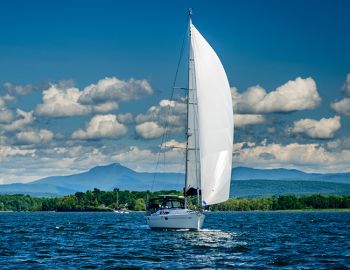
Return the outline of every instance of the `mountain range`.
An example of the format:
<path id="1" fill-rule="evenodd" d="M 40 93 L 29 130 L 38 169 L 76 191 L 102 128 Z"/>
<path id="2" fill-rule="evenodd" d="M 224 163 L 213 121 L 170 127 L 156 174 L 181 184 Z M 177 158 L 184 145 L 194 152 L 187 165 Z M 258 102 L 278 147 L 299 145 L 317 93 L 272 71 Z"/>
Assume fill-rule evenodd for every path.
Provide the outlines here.
<path id="1" fill-rule="evenodd" d="M 104 166 L 98 166 L 81 173 L 63 176 L 53 176 L 44 178 L 28 183 L 17 183 L 0 185 L 0 193 L 5 194 L 28 194 L 34 196 L 60 196 L 74 193 L 78 191 L 84 191 L 96 188 L 103 190 L 110 190 L 117 188 L 124 190 L 136 191 L 153 190 L 183 190 L 184 174 L 180 173 L 155 173 L 137 172 L 117 163 Z M 290 194 L 312 194 L 316 193 L 329 194 L 350 194 L 350 173 L 321 174 L 311 173 L 306 173 L 298 170 L 282 169 L 257 169 L 242 167 L 237 167 L 232 170 L 231 196 L 244 197 L 255 197 L 271 195 Z"/>
<path id="2" fill-rule="evenodd" d="M 256 169 L 244 167 L 237 167 L 232 169 L 232 180 L 263 180 L 261 179 L 269 180 L 297 180 L 308 181 L 306 180 L 329 182 L 341 183 L 345 183 L 350 184 L 350 172 L 344 173 L 329 173 L 325 174 L 317 173 L 308 173 L 294 169 L 286 169 L 282 168 L 276 169 Z"/>

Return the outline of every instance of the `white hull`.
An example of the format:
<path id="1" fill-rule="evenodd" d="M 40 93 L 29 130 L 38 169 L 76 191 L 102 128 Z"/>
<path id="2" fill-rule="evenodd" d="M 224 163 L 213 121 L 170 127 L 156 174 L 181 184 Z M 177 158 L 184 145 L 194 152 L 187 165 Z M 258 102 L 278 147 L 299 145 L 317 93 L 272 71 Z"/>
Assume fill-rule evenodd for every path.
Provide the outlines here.
<path id="1" fill-rule="evenodd" d="M 148 224 L 151 229 L 184 229 L 197 230 L 201 229 L 205 218 L 205 216 L 202 212 L 198 211 L 194 211 L 187 209 L 162 209 L 150 215 L 147 215 L 146 218 Z"/>
<path id="2" fill-rule="evenodd" d="M 120 210 L 115 210 L 112 212 L 120 214 L 129 214 L 129 212 L 128 211 Z"/>

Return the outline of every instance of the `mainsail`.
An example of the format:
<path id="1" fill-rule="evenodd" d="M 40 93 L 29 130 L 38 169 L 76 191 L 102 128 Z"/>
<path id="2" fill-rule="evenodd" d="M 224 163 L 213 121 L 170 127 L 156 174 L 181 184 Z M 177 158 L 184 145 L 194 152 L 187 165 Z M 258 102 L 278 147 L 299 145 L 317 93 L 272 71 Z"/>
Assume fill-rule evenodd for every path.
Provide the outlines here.
<path id="1" fill-rule="evenodd" d="M 190 57 L 189 70 L 190 74 L 189 87 L 189 118 L 188 122 L 189 128 L 189 133 L 188 144 L 188 157 L 187 166 L 192 168 L 187 168 L 187 172 L 186 191 L 190 186 L 194 188 L 200 188 L 202 196 L 202 201 L 203 205 L 207 205 L 219 203 L 225 201 L 229 198 L 232 162 L 233 132 L 233 120 L 232 99 L 228 80 L 223 66 L 215 52 L 190 21 Z M 195 91 L 190 91 L 192 87 Z"/>

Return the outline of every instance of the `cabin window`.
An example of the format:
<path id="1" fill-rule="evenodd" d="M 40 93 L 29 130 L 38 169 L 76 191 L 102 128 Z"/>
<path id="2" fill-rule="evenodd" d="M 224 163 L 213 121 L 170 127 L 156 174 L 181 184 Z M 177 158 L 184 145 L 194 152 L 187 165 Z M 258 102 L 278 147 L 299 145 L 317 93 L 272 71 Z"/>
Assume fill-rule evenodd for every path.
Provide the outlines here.
<path id="1" fill-rule="evenodd" d="M 183 208 L 183 204 L 179 201 L 173 201 L 173 206 L 171 207 L 176 208 Z"/>
<path id="2" fill-rule="evenodd" d="M 165 207 L 168 208 L 172 208 L 173 206 L 172 205 L 172 201 L 168 201 L 165 203 Z"/>

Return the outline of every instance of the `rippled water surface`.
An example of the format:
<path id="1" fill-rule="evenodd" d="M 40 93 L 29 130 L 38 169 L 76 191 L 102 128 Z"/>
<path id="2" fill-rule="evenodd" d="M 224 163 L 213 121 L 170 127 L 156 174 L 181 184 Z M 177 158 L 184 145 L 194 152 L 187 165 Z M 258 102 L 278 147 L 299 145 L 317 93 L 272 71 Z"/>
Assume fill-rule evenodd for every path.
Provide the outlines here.
<path id="1" fill-rule="evenodd" d="M 0 213 L 0 269 L 117 269 L 121 268 L 144 269 L 229 269 L 350 269 L 350 212 L 228 212 L 226 213 L 207 213 L 204 229 L 198 232 L 184 231 L 152 231 L 146 226 L 143 213 L 118 214 L 110 213 Z"/>

